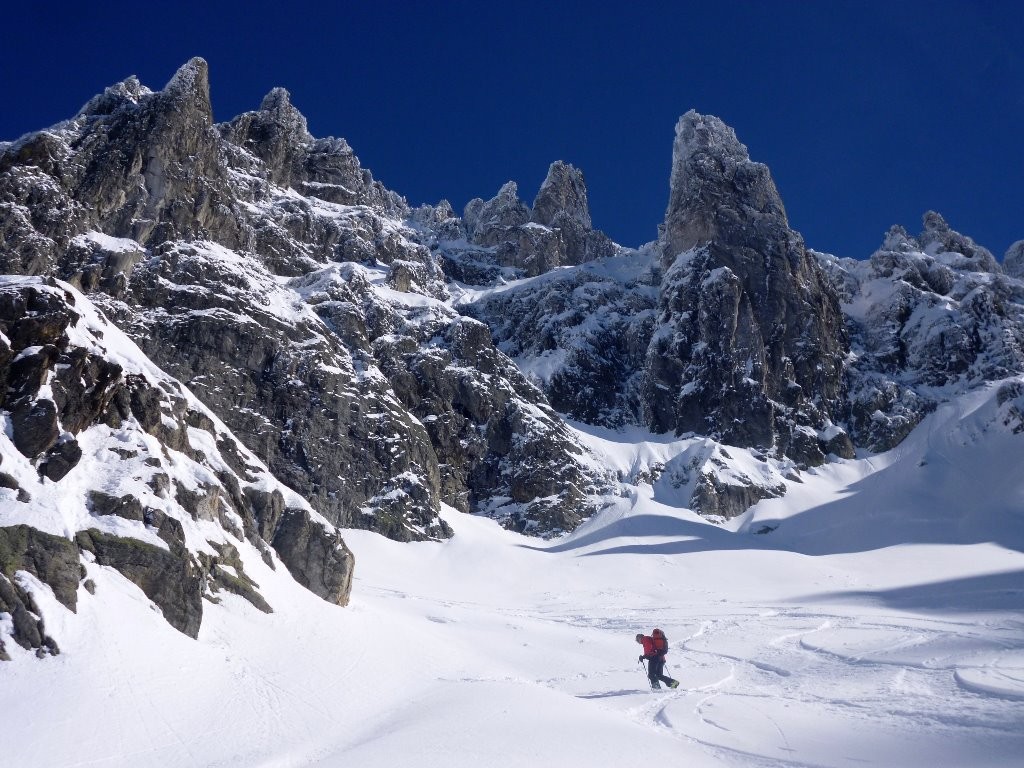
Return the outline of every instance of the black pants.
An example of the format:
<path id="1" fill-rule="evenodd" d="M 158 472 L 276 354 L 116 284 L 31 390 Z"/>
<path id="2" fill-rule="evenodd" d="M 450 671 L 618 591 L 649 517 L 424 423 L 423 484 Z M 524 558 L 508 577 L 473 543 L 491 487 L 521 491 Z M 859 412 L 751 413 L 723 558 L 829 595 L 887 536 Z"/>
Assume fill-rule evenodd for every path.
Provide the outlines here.
<path id="1" fill-rule="evenodd" d="M 664 657 L 656 657 L 648 660 L 648 677 L 652 687 L 660 687 L 659 681 L 669 685 L 676 682 L 673 678 L 667 677 L 663 674 L 665 665 L 665 661 Z"/>

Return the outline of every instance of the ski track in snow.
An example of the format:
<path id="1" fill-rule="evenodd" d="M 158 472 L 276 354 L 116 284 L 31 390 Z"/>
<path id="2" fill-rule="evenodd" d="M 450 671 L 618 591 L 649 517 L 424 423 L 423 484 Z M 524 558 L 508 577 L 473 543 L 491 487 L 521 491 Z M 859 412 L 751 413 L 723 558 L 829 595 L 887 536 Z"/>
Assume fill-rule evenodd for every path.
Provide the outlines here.
<path id="1" fill-rule="evenodd" d="M 681 679 L 680 689 L 649 692 L 641 668 L 548 679 L 542 682 L 604 707 L 624 712 L 629 718 L 703 747 L 726 762 L 755 766 L 763 756 L 730 744 L 729 734 L 749 724 L 750 713 L 733 726 L 729 716 L 737 701 L 777 735 L 776 755 L 767 764 L 794 766 L 813 765 L 794 758 L 787 730 L 771 712 L 789 707 L 826 713 L 832 731 L 870 732 L 881 726 L 895 734 L 905 731 L 924 732 L 941 741 L 972 733 L 1021 744 L 1021 709 L 991 700 L 1001 689 L 970 682 L 963 670 L 997 670 L 1001 655 L 973 665 L 972 654 L 984 654 L 995 648 L 1015 653 L 1018 666 L 1008 669 L 1006 678 L 1024 679 L 1024 640 L 1015 627 L 993 626 L 980 629 L 976 623 L 944 619 L 856 616 L 752 605 L 747 610 L 705 617 L 669 606 L 658 612 L 660 624 L 697 628 L 673 646 L 667 673 Z M 653 612 L 648 609 L 621 611 L 612 617 L 570 613 L 561 607 L 533 611 L 499 608 L 497 613 L 521 621 L 561 624 L 628 637 Z M 487 607 L 446 601 L 443 606 L 476 611 Z M 639 679 L 637 688 L 624 683 L 627 675 Z M 948 704 L 951 698 L 958 699 L 954 712 Z M 959 650 L 942 653 L 942 645 Z"/>
<path id="2" fill-rule="evenodd" d="M 239 644 L 236 622 L 212 622 L 201 638 L 204 648 L 218 657 L 221 716 L 197 721 L 154 705 L 161 691 L 175 685 L 175 673 L 157 666 L 124 667 L 133 640 L 111 632 L 98 650 L 110 685 L 89 695 L 106 703 L 106 747 L 78 761 L 34 763 L 45 766 L 299 766 L 342 765 L 352 755 L 371 754 L 366 765 L 384 765 L 381 749 L 393 738 L 388 723 L 395 719 L 417 732 L 420 711 L 447 687 L 491 709 L 484 719 L 500 728 L 509 703 L 539 688 L 651 733 L 635 747 L 642 756 L 670 754 L 673 748 L 696 766 L 998 765 L 1024 746 L 1022 734 L 1024 643 L 1021 621 L 990 614 L 982 621 L 950 617 L 754 601 L 654 603 L 655 594 L 614 587 L 572 597 L 557 590 L 511 595 L 508 600 L 452 582 L 372 583 L 386 566 L 383 558 L 358 586 L 358 605 L 346 610 L 350 637 L 341 642 L 329 686 L 302 685 L 293 678 L 289 660 L 273 659 L 269 650 Z M 393 669 L 412 676 L 407 703 L 400 694 L 383 693 L 373 671 L 381 667 L 373 640 L 359 643 L 359 634 L 373 636 L 381 622 L 397 621 L 409 635 Z M 648 631 L 653 619 L 669 633 L 668 674 L 682 682 L 677 690 L 649 691 L 632 636 L 638 628 Z M 464 657 L 474 641 L 451 652 L 419 651 L 410 624 L 419 617 L 418 630 L 442 646 L 466 631 L 497 647 L 493 656 Z M 211 756 L 211 744 L 265 733 L 238 758 Z M 481 758 L 464 737 L 446 757 L 457 767 Z M 558 731 L 558 705 L 535 713 Z M 614 765 L 595 751 L 575 765 Z M 536 644 L 541 658 L 562 654 L 558 664 L 537 663 L 530 651 Z M 526 765 L 522 760 L 491 755 L 489 765 Z M 245 723 L 237 733 L 228 722 Z M 64 663 L 74 666 L 73 648 Z"/>

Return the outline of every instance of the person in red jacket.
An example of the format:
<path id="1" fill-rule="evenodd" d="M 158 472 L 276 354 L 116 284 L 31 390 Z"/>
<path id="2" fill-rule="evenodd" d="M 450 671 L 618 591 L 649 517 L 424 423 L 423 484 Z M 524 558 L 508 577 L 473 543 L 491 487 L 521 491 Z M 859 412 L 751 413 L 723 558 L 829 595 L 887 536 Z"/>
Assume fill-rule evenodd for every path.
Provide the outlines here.
<path id="1" fill-rule="evenodd" d="M 642 645 L 644 653 L 639 658 L 640 662 L 648 659 L 647 672 L 651 687 L 656 690 L 661 688 L 660 682 L 664 682 L 669 688 L 675 688 L 679 686 L 679 681 L 664 675 L 665 658 L 668 649 L 666 637 L 660 629 L 654 629 L 651 636 L 640 634 L 635 635 L 636 641 Z"/>

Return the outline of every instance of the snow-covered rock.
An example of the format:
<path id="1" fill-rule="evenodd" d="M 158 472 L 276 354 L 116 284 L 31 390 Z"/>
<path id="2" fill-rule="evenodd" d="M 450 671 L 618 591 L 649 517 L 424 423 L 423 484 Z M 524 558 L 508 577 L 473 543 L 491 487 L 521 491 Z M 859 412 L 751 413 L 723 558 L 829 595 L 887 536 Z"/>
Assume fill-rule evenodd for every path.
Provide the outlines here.
<path id="1" fill-rule="evenodd" d="M 273 611 L 243 567 L 246 558 L 259 557 L 270 566 L 283 563 L 299 583 L 332 603 L 348 603 L 354 558 L 336 531 L 300 497 L 273 477 L 255 455 L 238 442 L 222 422 L 177 381 L 159 369 L 83 295 L 68 284 L 41 278 L 4 276 L 0 282 L 0 414 L 5 429 L 0 436 L 0 611 L 14 617 L 13 640 L 23 646 L 58 652 L 45 630 L 45 618 L 15 576 L 24 571 L 50 587 L 59 602 L 74 611 L 86 562 L 111 567 L 138 586 L 176 629 L 195 638 L 206 604 L 215 604 L 224 590 L 239 595 L 261 611 Z M 301 530 L 302 547 L 293 543 Z"/>
<path id="2" fill-rule="evenodd" d="M 846 367 L 850 432 L 858 444 L 873 450 L 885 450 L 898 444 L 935 406 L 971 389 L 1024 371 L 1024 283 L 1004 273 L 987 251 L 951 229 L 938 214 L 930 212 L 924 216 L 924 231 L 916 239 L 897 226 L 888 232 L 881 247 L 867 262 L 819 255 L 819 260 L 839 294 L 851 339 L 851 355 Z"/>
<path id="3" fill-rule="evenodd" d="M 0 146 L 0 267 L 5 273 L 51 275 L 80 288 L 160 366 L 190 387 L 279 478 L 337 526 L 367 528 L 404 541 L 450 536 L 440 505 L 495 515 L 510 527 L 549 536 L 572 529 L 596 509 L 608 479 L 566 427 L 560 415 L 593 424 L 707 438 L 732 450 L 747 449 L 794 471 L 896 444 L 936 405 L 958 391 L 1021 372 L 1021 290 L 1013 248 L 1001 268 L 989 252 L 930 212 L 919 239 L 895 228 L 869 263 L 849 262 L 813 253 L 791 227 L 767 166 L 753 161 L 733 130 L 717 118 L 688 112 L 677 123 L 665 220 L 658 241 L 635 250 L 618 246 L 593 227 L 582 172 L 565 162 L 554 162 L 530 206 L 510 181 L 491 200 L 475 199 L 459 218 L 447 202 L 415 209 L 372 177 L 343 139 L 313 137 L 286 90 L 274 88 L 257 109 L 217 126 L 212 121 L 206 62 L 194 58 L 157 93 L 130 77 L 91 100 L 71 120 Z M 722 518 L 781 488 L 775 478 L 763 483 L 737 464 L 691 492 L 688 502 Z M 47 424 L 47 413 L 23 414 Z"/>
<path id="4" fill-rule="evenodd" d="M 527 384 L 509 360 L 494 349 L 486 332 L 473 334 L 472 357 L 488 364 L 463 361 L 457 342 L 467 324 L 442 301 L 449 296 L 438 238 L 465 230 L 445 206 L 413 214 L 403 199 L 374 180 L 343 139 L 314 139 L 284 89 L 272 90 L 259 108 L 220 126 L 212 124 L 206 63 L 196 58 L 185 65 L 162 92 L 150 92 L 131 78 L 91 101 L 73 120 L 13 143 L 0 156 L 0 266 L 6 273 L 52 274 L 84 289 L 162 367 L 189 385 L 278 476 L 336 525 L 369 528 L 401 540 L 446 537 L 451 531 L 437 516 L 442 501 L 469 512 L 500 509 L 508 524 L 543 534 L 570 529 L 588 514 L 597 478 L 586 477 L 575 446 L 537 389 Z M 484 229 L 502 219 L 505 201 L 515 198 L 514 184 L 491 207 Z M 527 207 L 514 221 L 527 233 L 561 233 L 530 221 Z M 572 207 L 578 226 L 580 195 L 555 204 Z M 489 407 L 466 408 L 470 390 Z"/>

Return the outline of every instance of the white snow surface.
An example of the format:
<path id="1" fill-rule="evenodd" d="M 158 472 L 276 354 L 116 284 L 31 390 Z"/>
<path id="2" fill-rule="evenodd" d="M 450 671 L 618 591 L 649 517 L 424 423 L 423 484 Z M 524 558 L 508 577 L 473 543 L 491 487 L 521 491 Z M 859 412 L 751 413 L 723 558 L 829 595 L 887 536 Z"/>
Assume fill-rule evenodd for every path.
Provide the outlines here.
<path id="1" fill-rule="evenodd" d="M 662 501 L 650 484 L 622 485 L 599 514 L 567 538 L 544 543 L 503 530 L 492 520 L 444 511 L 456 534 L 449 542 L 401 544 L 364 531 L 344 532 L 357 561 L 351 606 L 332 607 L 297 585 L 280 566 L 272 572 L 249 545 L 240 547 L 245 568 L 276 612 L 266 616 L 232 594 L 206 609 L 198 641 L 173 631 L 136 587 L 111 569 L 84 562 L 96 594 L 80 590 L 77 616 L 60 605 L 45 586 L 23 571 L 18 582 L 33 594 L 62 653 L 39 660 L 12 642 L 10 617 L 0 613 L 0 630 L 13 661 L 0 664 L 0 717 L 4 766 L 302 767 L 311 766 L 452 768 L 564 766 L 876 766 L 880 768 L 1020 766 L 1024 747 L 1024 439 L 1004 425 L 993 385 L 941 407 L 893 452 L 807 471 L 783 499 L 766 500 L 725 527 Z M 669 463 L 694 442 L 592 430 L 579 436 L 618 477 L 641 477 L 643 467 Z M 649 690 L 633 636 L 657 626 L 669 636 L 668 672 L 682 683 L 677 690 Z"/>

